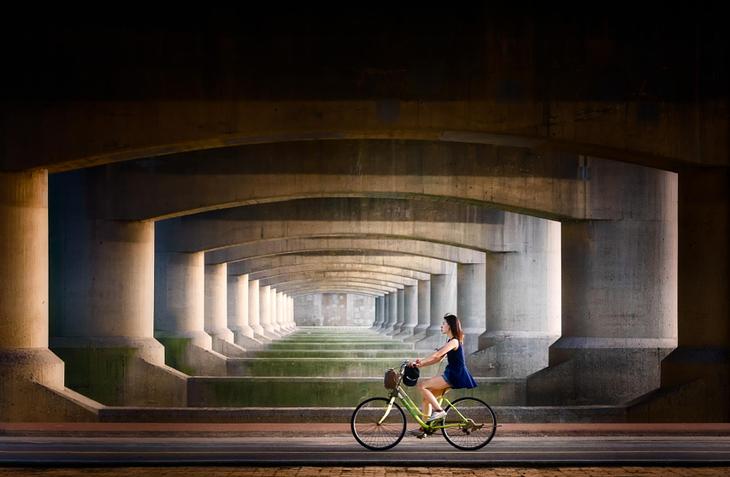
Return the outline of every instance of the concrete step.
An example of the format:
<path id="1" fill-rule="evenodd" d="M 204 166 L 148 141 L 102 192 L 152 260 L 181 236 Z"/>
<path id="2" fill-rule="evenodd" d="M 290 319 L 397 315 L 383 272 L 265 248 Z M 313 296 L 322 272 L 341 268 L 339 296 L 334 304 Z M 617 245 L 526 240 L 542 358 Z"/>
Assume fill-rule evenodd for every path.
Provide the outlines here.
<path id="1" fill-rule="evenodd" d="M 301 407 L 328 407 L 353 406 L 368 397 L 388 395 L 381 377 L 290 377 L 191 377 L 188 381 L 188 406 L 193 407 Z M 521 379 L 493 378 L 477 378 L 479 386 L 472 390 L 456 390 L 449 393 L 450 400 L 463 395 L 476 396 L 493 405 L 525 405 L 525 381 Z M 407 388 L 409 395 L 416 400 L 420 400 L 418 391 L 414 388 Z"/>
<path id="2" fill-rule="evenodd" d="M 401 359 L 412 358 L 419 356 L 417 352 L 409 350 L 381 350 L 377 349 L 359 350 L 291 350 L 284 349 L 280 350 L 272 350 L 254 351 L 247 353 L 246 357 L 257 358 L 314 358 L 318 357 L 325 358 L 390 358 L 399 364 Z"/>
<path id="3" fill-rule="evenodd" d="M 268 350 L 281 350 L 283 349 L 296 350 L 368 350 L 373 348 L 373 344 L 356 342 L 357 341 L 349 342 L 330 343 L 324 342 L 300 343 L 289 343 L 274 341 L 265 348 Z M 391 342 L 377 345 L 377 349 L 390 350 L 413 350 L 415 346 L 411 343 Z"/>
<path id="4" fill-rule="evenodd" d="M 149 423 L 277 423 L 348 423 L 356 405 L 339 407 L 250 407 L 222 408 L 199 408 L 107 407 L 99 410 L 99 421 L 108 423 L 119 422 Z M 576 406 L 554 407 L 492 406 L 499 423 L 606 423 L 615 423 L 627 421 L 625 408 L 620 406 Z M 185 429 L 174 429 L 175 435 L 184 435 Z M 77 428 L 71 436 L 82 435 Z M 344 432 L 350 432 L 346 426 Z M 55 424 L 54 428 L 61 427 Z M 411 423 L 411 418 L 406 416 Z"/>
<path id="5" fill-rule="evenodd" d="M 286 358 L 228 358 L 227 363 L 228 376 L 289 376 L 312 377 L 366 377 L 381 376 L 389 368 L 397 368 L 404 359 L 388 358 L 355 358 L 350 357 L 308 357 Z M 425 377 L 434 375 L 438 371 L 435 367 L 423 368 L 421 376 Z"/>

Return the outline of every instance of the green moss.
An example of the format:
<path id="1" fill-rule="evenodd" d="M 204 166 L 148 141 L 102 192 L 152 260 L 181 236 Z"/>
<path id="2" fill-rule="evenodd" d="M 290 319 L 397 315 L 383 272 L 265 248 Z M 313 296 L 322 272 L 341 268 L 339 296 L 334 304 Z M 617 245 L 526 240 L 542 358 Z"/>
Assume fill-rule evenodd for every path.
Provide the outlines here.
<path id="1" fill-rule="evenodd" d="M 121 405 L 124 400 L 124 393 L 126 373 L 137 351 L 133 348 L 90 348 L 55 348 L 51 350 L 58 355 L 65 363 L 65 385 L 70 388 L 105 405 Z"/>

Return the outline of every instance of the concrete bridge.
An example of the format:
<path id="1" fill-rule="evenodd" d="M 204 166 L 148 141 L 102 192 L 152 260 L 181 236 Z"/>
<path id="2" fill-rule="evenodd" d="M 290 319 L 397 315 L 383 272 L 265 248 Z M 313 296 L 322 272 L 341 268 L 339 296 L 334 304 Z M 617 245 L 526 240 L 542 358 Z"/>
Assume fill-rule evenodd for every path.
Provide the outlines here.
<path id="1" fill-rule="evenodd" d="M 239 407 L 238 420 L 252 407 L 353 407 L 361 396 L 380 392 L 381 370 L 402 358 L 426 354 L 442 341 L 437 331 L 444 313 L 456 312 L 464 323 L 469 364 L 480 383 L 479 394 L 517 416 L 539 415 L 540 406 L 558 406 L 546 419 L 591 419 L 590 406 L 612 406 L 614 419 L 652 421 L 727 421 L 730 417 L 730 330 L 728 277 L 730 129 L 728 125 L 727 35 L 713 17 L 605 19 L 518 16 L 471 6 L 461 13 L 394 10 L 330 23 L 315 11 L 267 12 L 183 19 L 192 29 L 152 22 L 140 30 L 101 23 L 75 29 L 55 27 L 11 31 L 23 51 L 11 51 L 1 110 L 0 151 L 0 421 L 95 421 L 116 412 L 133 420 L 160 413 L 205 420 L 205 408 Z"/>

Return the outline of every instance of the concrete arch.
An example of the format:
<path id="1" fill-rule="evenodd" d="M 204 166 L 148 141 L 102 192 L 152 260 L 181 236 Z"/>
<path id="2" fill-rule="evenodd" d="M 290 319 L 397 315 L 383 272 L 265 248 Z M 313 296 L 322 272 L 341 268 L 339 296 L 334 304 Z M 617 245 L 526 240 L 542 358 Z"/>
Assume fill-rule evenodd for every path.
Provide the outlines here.
<path id="1" fill-rule="evenodd" d="M 392 267 L 407 271 L 429 274 L 436 274 L 447 273 L 450 269 L 449 262 L 441 260 L 423 257 L 400 255 L 345 254 L 341 253 L 307 255 L 303 254 L 288 254 L 269 257 L 252 258 L 229 264 L 229 273 L 234 274 L 250 273 L 252 278 L 255 273 L 265 270 L 270 270 L 282 267 L 317 265 L 323 266 L 328 265 L 348 265 L 375 266 Z"/>
<path id="2" fill-rule="evenodd" d="M 630 196 L 621 194 L 607 198 L 601 192 L 610 187 L 630 188 L 630 182 L 624 178 L 642 174 L 643 167 L 576 155 L 539 155 L 525 149 L 458 143 L 436 143 L 412 141 L 327 141 L 271 144 L 202 152 L 171 160 L 154 160 L 121 164 L 71 173 L 71 179 L 53 177 L 54 181 L 76 180 L 87 181 L 105 197 L 102 208 L 96 208 L 96 216 L 116 220 L 155 220 L 225 208 L 270 202 L 317 197 L 384 197 L 395 198 L 418 197 L 429 200 L 467 202 L 548 218 L 583 219 L 619 219 L 630 205 L 622 202 Z M 149 194 L 130 194 L 141 187 L 150 190 Z M 590 168 L 591 187 L 586 187 L 586 172 Z M 301 181 L 303 175 L 312 179 Z"/>
<path id="3" fill-rule="evenodd" d="M 301 280 L 328 280 L 333 281 L 340 280 L 353 279 L 363 281 L 370 281 L 387 285 L 396 288 L 401 288 L 407 285 L 413 285 L 417 284 L 417 280 L 407 278 L 391 274 L 380 273 L 376 274 L 368 272 L 349 271 L 337 272 L 338 271 L 331 272 L 325 271 L 323 272 L 305 272 L 293 273 L 259 280 L 261 286 L 270 286 L 278 288 L 283 284 Z"/>
<path id="4" fill-rule="evenodd" d="M 299 253 L 312 253 L 346 251 L 357 251 L 370 254 L 387 252 L 401 254 L 412 257 L 421 257 L 457 263 L 484 263 L 486 253 L 467 248 L 414 239 L 367 237 L 325 237 L 315 234 L 306 237 L 270 239 L 233 246 L 205 253 L 206 264 L 228 263 L 232 267 L 237 267 L 236 263 L 247 259 L 260 257 L 269 258 L 281 255 Z"/>
<path id="5" fill-rule="evenodd" d="M 257 240 L 310 235 L 314 233 L 325 236 L 379 235 L 383 237 L 412 238 L 472 248 L 476 250 L 505 252 L 522 250 L 524 242 L 524 234 L 530 230 L 559 233 L 559 223 L 538 218 L 455 203 L 435 203 L 414 200 L 331 198 L 329 199 L 306 199 L 247 207 L 235 208 L 161 221 L 156 224 L 156 249 L 162 251 L 206 251 Z"/>
<path id="6" fill-rule="evenodd" d="M 374 292 L 367 288 L 359 288 L 354 286 L 350 287 L 332 288 L 322 288 L 315 286 L 308 288 L 301 288 L 300 291 L 287 293 L 293 298 L 309 295 L 316 293 L 348 293 L 354 295 L 362 295 L 374 298 L 382 297 L 385 293 L 380 293 Z"/>
<path id="7" fill-rule="evenodd" d="M 359 271 L 386 276 L 396 276 L 418 280 L 426 280 L 431 276 L 427 273 L 410 271 L 397 267 L 366 265 L 354 263 L 341 263 L 337 264 L 333 263 L 327 265 L 312 263 L 312 264 L 275 267 L 270 268 L 256 272 L 249 273 L 249 280 L 271 279 L 277 279 L 292 274 L 302 272 L 326 272 Z"/>
<path id="8" fill-rule="evenodd" d="M 395 293 L 404 286 L 375 280 L 350 278 L 352 279 L 328 280 L 301 280 L 284 284 L 277 285 L 277 290 L 287 294 L 291 294 L 298 290 L 309 289 L 315 287 L 327 291 L 345 288 L 351 289 L 356 288 L 368 289 L 374 292 L 384 294 Z"/>

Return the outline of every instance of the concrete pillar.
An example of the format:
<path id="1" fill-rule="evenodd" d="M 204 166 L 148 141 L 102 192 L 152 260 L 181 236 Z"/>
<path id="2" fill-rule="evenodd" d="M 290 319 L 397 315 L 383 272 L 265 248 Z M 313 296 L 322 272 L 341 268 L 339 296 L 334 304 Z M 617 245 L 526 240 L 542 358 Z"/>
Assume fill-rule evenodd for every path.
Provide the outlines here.
<path id="1" fill-rule="evenodd" d="M 414 329 L 413 335 L 405 339 L 406 342 L 414 342 L 419 341 L 426 336 L 426 331 L 430 325 L 430 311 L 431 306 L 430 302 L 431 292 L 431 280 L 419 280 L 418 283 L 417 297 L 418 301 L 417 307 L 418 311 L 418 320 L 417 325 Z"/>
<path id="2" fill-rule="evenodd" d="M 678 347 L 661 362 L 661 390 L 648 395 L 629 408 L 630 419 L 638 421 L 711 422 L 727 422 L 730 418 L 730 255 L 727 247 L 730 242 L 730 170 L 721 168 L 695 168 L 685 167 L 679 171 L 679 187 L 678 210 L 679 215 L 678 302 Z"/>
<path id="3" fill-rule="evenodd" d="M 275 288 L 271 287 L 269 295 L 270 304 L 269 315 L 269 320 L 270 328 L 271 332 L 275 334 L 277 338 L 281 336 L 278 320 L 278 311 L 277 292 Z"/>
<path id="4" fill-rule="evenodd" d="M 404 312 L 404 321 L 400 331 L 396 336 L 402 339 L 411 337 L 414 333 L 414 330 L 418 323 L 418 285 L 409 286 L 404 287 L 403 293 L 404 299 L 404 304 L 403 308 Z"/>
<path id="5" fill-rule="evenodd" d="M 529 377 L 528 388 L 528 404 L 612 404 L 623 403 L 656 389 L 660 384 L 660 362 L 677 344 L 677 189 L 676 174 L 646 169 L 627 179 L 638 185 L 614 198 L 623 205 L 624 220 L 569 222 L 562 223 L 561 251 L 562 262 L 562 336 L 550 349 L 548 368 Z"/>
<path id="6" fill-rule="evenodd" d="M 279 292 L 276 292 L 276 324 L 278 333 L 283 336 L 285 332 L 284 329 L 284 303 L 282 299 L 283 293 Z"/>
<path id="7" fill-rule="evenodd" d="M 296 329 L 296 324 L 294 318 L 294 298 L 292 297 L 288 297 L 288 321 L 291 329 L 294 330 Z"/>
<path id="8" fill-rule="evenodd" d="M 404 303 L 405 305 L 404 289 L 398 289 L 395 295 L 396 297 L 396 319 L 392 327 L 386 333 L 390 335 L 394 335 L 398 334 L 401 330 L 404 323 Z"/>
<path id="9" fill-rule="evenodd" d="M 398 317 L 398 295 L 397 291 L 388 294 L 386 299 L 387 315 L 387 320 L 382 328 L 382 332 L 386 334 L 391 334 L 396 324 Z"/>
<path id="10" fill-rule="evenodd" d="M 155 225 L 151 222 L 114 221 L 94 218 L 100 193 L 94 192 L 93 174 L 82 171 L 60 175 L 51 182 L 51 318 L 52 330 L 51 348 L 66 362 L 66 385 L 81 393 L 107 405 L 182 406 L 187 405 L 187 376 L 165 365 L 165 349 L 153 336 L 154 319 Z"/>
<path id="11" fill-rule="evenodd" d="M 271 293 L 271 286 L 260 286 L 260 298 L 259 302 L 260 320 L 260 324 L 264 331 L 264 336 L 269 339 L 273 339 L 279 337 L 272 331 L 271 320 L 271 301 L 270 297 Z"/>
<path id="12" fill-rule="evenodd" d="M 247 274 L 241 275 L 229 275 L 228 280 L 228 326 L 234 334 L 234 340 L 237 345 L 247 349 L 256 349 L 261 347 L 262 343 L 258 340 L 255 337 L 253 328 L 249 325 L 248 318 L 249 304 L 248 306 L 249 288 L 249 278 Z"/>
<path id="13" fill-rule="evenodd" d="M 245 349 L 235 344 L 233 332 L 228 327 L 228 301 L 227 294 L 228 286 L 227 282 L 228 278 L 227 264 L 205 265 L 205 303 L 204 307 L 205 317 L 205 330 L 211 336 L 213 350 L 225 356 L 232 357 L 245 357 Z"/>
<path id="14" fill-rule="evenodd" d="M 475 352 L 478 348 L 478 338 L 486 330 L 485 319 L 485 311 L 486 305 L 485 301 L 486 291 L 485 265 L 481 263 L 475 264 L 457 264 L 457 307 L 456 314 L 461 323 L 464 334 L 464 350 L 467 355 Z"/>
<path id="15" fill-rule="evenodd" d="M 155 254 L 154 335 L 165 346 L 165 360 L 167 364 L 189 375 L 226 375 L 226 360 L 224 356 L 212 350 L 212 339 L 204 330 L 205 278 L 204 252 L 186 253 L 158 251 Z"/>
<path id="16" fill-rule="evenodd" d="M 99 405 L 88 399 L 83 399 L 86 408 L 74 402 L 74 394 L 64 387 L 64 363 L 48 349 L 49 316 L 48 311 L 49 290 L 48 177 L 46 170 L 32 172 L 10 173 L 0 172 L 0 415 L 3 421 L 55 421 L 63 418 L 84 421 L 94 420 Z"/>
<path id="17" fill-rule="evenodd" d="M 249 280 L 249 297 L 248 301 L 249 307 L 249 326 L 254 330 L 254 338 L 263 343 L 267 342 L 268 340 L 265 335 L 264 330 L 260 323 L 260 284 L 259 280 Z"/>
<path id="18" fill-rule="evenodd" d="M 560 223 L 544 220 L 532 220 L 524 236 L 524 251 L 505 253 L 489 253 L 486 257 L 486 332 L 479 337 L 479 351 L 470 357 L 469 370 L 482 376 L 507 377 L 525 377 L 548 366 L 548 347 L 560 336 L 560 301 L 561 291 L 560 262 Z"/>
<path id="19" fill-rule="evenodd" d="M 384 317 L 384 296 L 375 298 L 375 319 L 372 328 L 377 329 L 383 323 Z"/>
<path id="20" fill-rule="evenodd" d="M 440 329 L 443 318 L 447 313 L 455 313 L 457 305 L 457 288 L 456 271 L 454 268 L 454 273 L 444 274 L 435 274 L 431 276 L 431 282 L 430 289 L 431 293 L 430 300 L 430 326 L 427 328 L 425 337 L 416 343 L 416 347 L 422 349 L 432 349 L 445 343 L 446 338 L 441 333 Z"/>

